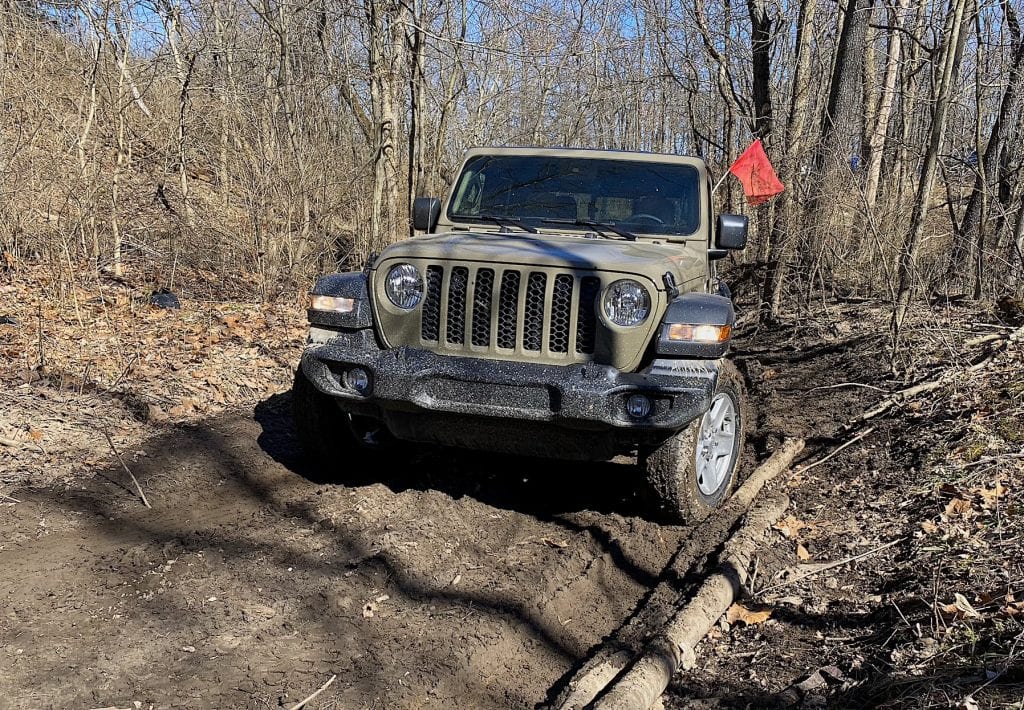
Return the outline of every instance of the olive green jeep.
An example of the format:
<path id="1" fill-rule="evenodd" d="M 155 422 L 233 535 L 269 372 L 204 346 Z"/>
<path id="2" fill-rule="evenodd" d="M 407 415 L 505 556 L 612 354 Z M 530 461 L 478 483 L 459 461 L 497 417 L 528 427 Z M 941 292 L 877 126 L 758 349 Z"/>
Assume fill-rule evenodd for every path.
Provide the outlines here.
<path id="1" fill-rule="evenodd" d="M 699 520 L 729 495 L 744 445 L 745 405 L 741 379 L 725 359 L 735 318 L 728 290 L 717 280 L 714 261 L 746 244 L 747 218 L 731 215 L 713 217 L 710 180 L 704 161 L 693 157 L 598 150 L 492 148 L 470 150 L 447 199 L 418 198 L 414 207 L 414 227 L 426 233 L 392 245 L 370 259 L 363 271 L 324 276 L 313 287 L 309 311 L 310 333 L 293 388 L 294 414 L 300 443 L 324 465 L 337 470 L 412 442 L 567 459 L 604 460 L 634 454 L 658 503 L 676 520 Z"/>

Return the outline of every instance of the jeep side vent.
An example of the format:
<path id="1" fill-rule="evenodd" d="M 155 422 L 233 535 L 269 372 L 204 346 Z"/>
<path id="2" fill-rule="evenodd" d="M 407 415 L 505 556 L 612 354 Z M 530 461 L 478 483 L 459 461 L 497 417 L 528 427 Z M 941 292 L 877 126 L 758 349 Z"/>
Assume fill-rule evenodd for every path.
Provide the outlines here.
<path id="1" fill-rule="evenodd" d="M 471 341 L 472 345 L 485 347 L 490 344 L 491 334 L 491 316 L 493 295 L 494 273 L 492 269 L 479 269 L 476 274 L 473 303 L 472 328 L 472 334 Z"/>
<path id="2" fill-rule="evenodd" d="M 468 284 L 468 268 L 459 266 L 452 269 L 449 286 L 447 310 L 446 342 L 450 344 L 463 344 L 465 340 L 465 321 L 466 299 Z"/>
<path id="3" fill-rule="evenodd" d="M 551 317 L 549 333 L 549 348 L 552 352 L 567 353 L 569 346 L 571 312 L 574 278 L 568 274 L 559 274 L 555 277 L 551 303 Z"/>
<path id="4" fill-rule="evenodd" d="M 497 335 L 496 343 L 497 347 L 510 350 L 516 348 L 517 334 L 517 309 L 521 278 L 519 271 L 505 271 L 502 277 L 499 297 Z"/>
<path id="5" fill-rule="evenodd" d="M 578 306 L 576 338 L 576 353 L 594 354 L 597 321 L 596 310 L 598 306 L 596 302 L 600 289 L 600 280 L 596 277 L 585 277 L 581 279 Z"/>
<path id="6" fill-rule="evenodd" d="M 440 332 L 441 296 L 443 268 L 434 264 L 426 268 L 426 279 L 425 296 L 422 313 L 421 337 L 424 342 L 438 342 Z"/>
<path id="7" fill-rule="evenodd" d="M 542 346 L 546 280 L 546 274 L 539 272 L 531 272 L 528 278 L 524 310 L 523 349 L 529 351 L 540 351 Z"/>

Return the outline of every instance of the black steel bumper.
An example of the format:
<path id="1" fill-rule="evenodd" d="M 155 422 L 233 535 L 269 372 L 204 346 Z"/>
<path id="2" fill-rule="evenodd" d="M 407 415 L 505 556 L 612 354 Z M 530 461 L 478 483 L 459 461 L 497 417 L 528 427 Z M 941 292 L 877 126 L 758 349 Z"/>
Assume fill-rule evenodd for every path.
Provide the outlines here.
<path id="1" fill-rule="evenodd" d="M 409 428 L 404 413 L 451 415 L 502 420 L 506 423 L 531 422 L 573 430 L 587 430 L 639 435 L 645 432 L 664 434 L 682 428 L 709 408 L 718 375 L 716 361 L 671 359 L 657 360 L 642 373 L 623 373 L 610 366 L 594 364 L 550 365 L 437 355 L 429 351 L 405 347 L 383 350 L 377 346 L 372 330 L 332 331 L 316 328 L 300 364 L 306 376 L 320 391 L 335 398 L 341 408 L 354 414 L 378 417 L 396 428 Z M 632 418 L 626 411 L 626 399 L 640 392 L 653 402 L 652 414 L 642 419 Z M 355 366 L 369 373 L 370 387 L 362 394 L 347 384 L 345 374 Z M 438 438 L 433 435 L 416 436 L 413 432 L 411 438 Z"/>

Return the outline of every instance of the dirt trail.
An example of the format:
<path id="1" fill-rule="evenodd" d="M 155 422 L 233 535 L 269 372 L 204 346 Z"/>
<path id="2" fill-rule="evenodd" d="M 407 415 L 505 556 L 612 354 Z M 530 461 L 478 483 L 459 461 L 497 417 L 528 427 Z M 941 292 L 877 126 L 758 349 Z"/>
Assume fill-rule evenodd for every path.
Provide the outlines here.
<path id="1" fill-rule="evenodd" d="M 255 417 L 241 413 L 170 431 L 125 454 L 154 507 L 147 511 L 133 496 L 123 471 L 112 467 L 77 490 L 26 490 L 0 516 L 0 595 L 5 611 L 0 628 L 0 706 L 44 708 L 127 707 L 134 701 L 157 707 L 272 707 L 304 697 L 333 674 L 340 676 L 320 707 L 531 707 L 566 668 L 619 623 L 651 583 L 675 547 L 680 531 L 636 517 L 627 465 L 567 466 L 559 463 L 436 452 L 410 463 L 410 470 L 353 472 L 366 481 L 350 487 L 318 483 L 299 465 L 289 431 L 287 396 L 278 396 L 257 408 Z"/>

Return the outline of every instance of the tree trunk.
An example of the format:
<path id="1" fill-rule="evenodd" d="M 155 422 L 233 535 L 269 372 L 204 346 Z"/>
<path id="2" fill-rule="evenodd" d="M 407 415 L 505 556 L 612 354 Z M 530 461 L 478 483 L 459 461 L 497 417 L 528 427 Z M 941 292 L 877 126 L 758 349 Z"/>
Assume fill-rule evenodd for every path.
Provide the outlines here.
<path id="1" fill-rule="evenodd" d="M 407 213 L 403 208 L 396 137 L 401 129 L 401 115 L 404 108 L 400 93 L 408 84 L 402 75 L 409 65 L 406 56 L 408 44 L 402 19 L 408 11 L 405 5 L 398 0 L 365 0 L 365 10 L 371 34 L 369 57 L 373 163 L 373 173 L 369 244 L 369 251 L 378 251 L 395 240 L 399 234 L 408 232 L 400 223 Z"/>
<path id="2" fill-rule="evenodd" d="M 410 52 L 409 87 L 410 104 L 409 111 L 407 193 L 407 209 L 411 212 L 415 198 L 420 195 L 423 189 L 424 171 L 423 147 L 425 143 L 423 119 L 424 115 L 425 72 L 424 43 L 425 39 L 422 28 L 425 19 L 422 8 L 416 13 L 414 1 L 414 13 L 417 19 L 416 25 L 412 30 L 409 47 Z M 410 221 L 408 236 L 412 236 L 414 232 Z"/>
<path id="3" fill-rule="evenodd" d="M 818 0 L 802 0 L 797 25 L 797 56 L 785 136 L 785 151 L 780 167 L 781 178 L 788 186 L 782 195 L 781 203 L 776 206 L 767 263 L 761 287 L 761 308 L 759 318 L 762 323 L 777 319 L 781 307 L 782 289 L 787 269 L 787 262 L 797 230 L 798 212 L 796 208 L 797 183 L 801 160 L 805 152 L 807 123 L 810 115 L 811 63 L 814 39 L 813 22 Z"/>
<path id="4" fill-rule="evenodd" d="M 994 121 L 969 200 L 950 254 L 947 277 L 958 277 L 964 282 L 972 263 L 981 259 L 985 233 L 982 223 L 982 219 L 990 188 L 998 181 L 1005 134 L 1012 129 L 1012 120 L 1019 110 L 1024 89 L 1024 42 L 1018 41 L 997 116 Z M 975 290 L 980 290 L 980 280 L 975 273 Z"/>
<path id="5" fill-rule="evenodd" d="M 840 250 L 849 240 L 828 242 L 830 235 L 849 233 L 853 218 L 849 197 L 854 188 L 850 156 L 859 155 L 864 123 L 863 76 L 864 53 L 869 20 L 875 0 L 848 0 L 841 27 L 830 83 L 829 96 L 821 127 L 821 137 L 815 163 L 817 181 L 811 196 L 805 230 L 813 239 L 814 248 L 799 251 L 806 279 L 804 285 L 807 300 L 812 296 L 815 279 L 825 284 L 825 277 L 831 270 L 830 261 L 841 259 Z"/>
<path id="6" fill-rule="evenodd" d="M 754 112 L 753 123 L 753 134 L 767 143 L 772 130 L 773 114 L 771 96 L 771 53 L 773 41 L 772 19 L 768 13 L 765 0 L 748 0 L 747 4 L 751 23 L 752 63 L 752 79 L 751 88 Z"/>
<path id="7" fill-rule="evenodd" d="M 936 93 L 927 149 L 921 169 L 920 182 L 913 209 L 910 227 L 898 260 L 898 287 L 890 325 L 891 344 L 893 363 L 898 353 L 901 330 L 906 317 L 913 289 L 917 281 L 916 261 L 933 188 L 938 161 L 944 143 L 946 123 L 954 85 L 958 76 L 960 63 L 967 34 L 966 26 L 971 20 L 965 17 L 968 0 L 950 0 L 949 11 L 943 33 L 944 50 L 942 56 L 942 70 Z"/>
<path id="8" fill-rule="evenodd" d="M 902 16 L 909 4 L 909 0 L 897 0 L 891 15 L 890 22 L 894 28 L 890 35 L 885 75 L 875 120 L 868 124 L 868 163 L 864 189 L 866 206 L 871 211 L 876 203 L 887 134 L 897 90 L 902 46 Z"/>
<path id="9" fill-rule="evenodd" d="M 1015 254 L 1011 256 L 1011 261 L 1015 257 L 1017 267 L 1016 274 L 1016 279 L 1018 288 L 1024 281 L 1024 197 L 1018 205 L 1018 209 L 1016 223 L 1012 242 L 1014 247 Z"/>
<path id="10" fill-rule="evenodd" d="M 831 81 L 828 101 L 821 132 L 822 138 L 818 161 L 818 167 L 825 184 L 825 190 L 836 186 L 826 184 L 849 171 L 849 160 L 861 138 L 864 114 L 862 83 L 864 56 L 868 23 L 875 0 L 849 0 L 841 29 Z"/>

